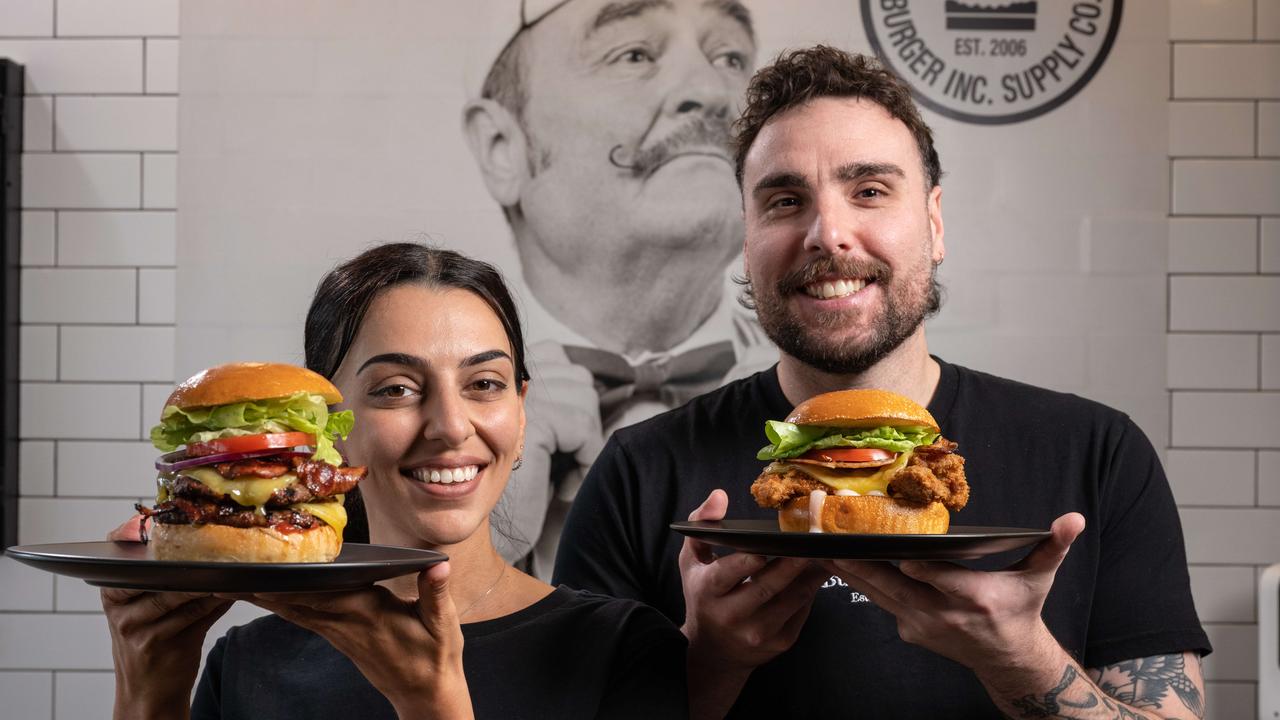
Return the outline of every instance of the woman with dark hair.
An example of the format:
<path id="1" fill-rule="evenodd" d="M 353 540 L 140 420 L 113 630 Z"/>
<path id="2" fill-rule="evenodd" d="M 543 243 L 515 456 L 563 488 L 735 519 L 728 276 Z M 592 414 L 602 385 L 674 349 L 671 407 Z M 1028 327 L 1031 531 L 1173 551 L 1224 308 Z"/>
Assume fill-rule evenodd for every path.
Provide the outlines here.
<path id="1" fill-rule="evenodd" d="M 231 631 L 214 646 L 196 690 L 193 718 L 452 717 L 677 717 L 686 715 L 684 636 L 659 613 L 641 604 L 549 586 L 507 564 L 492 546 L 489 518 L 522 451 L 527 377 L 520 326 L 510 294 L 495 268 L 451 251 L 400 242 L 376 247 L 337 267 L 321 281 L 306 319 L 306 365 L 334 381 L 356 418 L 355 428 L 341 448 L 349 463 L 369 468 L 362 485 L 371 542 L 441 550 L 451 559 L 420 573 L 351 592 L 239 596 L 276 613 Z M 104 592 L 117 666 L 116 715 L 180 717 L 191 684 L 160 673 L 155 652 L 192 679 L 201 639 L 226 602 L 154 592 L 155 602 L 138 604 L 136 592 Z"/>

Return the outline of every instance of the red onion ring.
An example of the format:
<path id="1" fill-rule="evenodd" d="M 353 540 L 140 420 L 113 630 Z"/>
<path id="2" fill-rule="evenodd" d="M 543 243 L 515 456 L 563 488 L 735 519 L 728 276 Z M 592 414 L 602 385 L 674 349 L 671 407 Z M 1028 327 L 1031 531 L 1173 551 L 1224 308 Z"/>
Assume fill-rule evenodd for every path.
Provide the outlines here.
<path id="1" fill-rule="evenodd" d="M 290 448 L 276 448 L 245 452 L 215 454 L 188 458 L 184 449 L 173 452 L 160 456 L 155 463 L 156 469 L 161 472 L 172 473 L 190 467 L 209 465 L 262 457 L 275 456 L 291 457 L 303 455 L 308 456 L 314 454 L 314 449 L 307 446 L 298 446 Z"/>

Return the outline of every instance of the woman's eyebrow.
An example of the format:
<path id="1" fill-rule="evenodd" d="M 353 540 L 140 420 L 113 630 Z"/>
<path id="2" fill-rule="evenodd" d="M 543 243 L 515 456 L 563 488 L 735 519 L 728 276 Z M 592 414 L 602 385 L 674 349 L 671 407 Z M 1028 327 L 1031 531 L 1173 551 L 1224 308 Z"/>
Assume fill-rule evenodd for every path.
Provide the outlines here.
<path id="1" fill-rule="evenodd" d="M 416 356 L 405 353 L 383 353 L 369 358 L 360 366 L 356 373 L 358 375 L 371 365 L 378 364 L 392 364 L 410 367 L 415 369 L 422 370 L 426 368 L 427 364 L 424 360 Z"/>
<path id="2" fill-rule="evenodd" d="M 514 362 L 511 357 L 507 352 L 497 349 L 493 349 L 476 354 L 462 360 L 459 364 L 460 369 L 484 363 L 493 360 L 501 358 L 505 358 Z"/>

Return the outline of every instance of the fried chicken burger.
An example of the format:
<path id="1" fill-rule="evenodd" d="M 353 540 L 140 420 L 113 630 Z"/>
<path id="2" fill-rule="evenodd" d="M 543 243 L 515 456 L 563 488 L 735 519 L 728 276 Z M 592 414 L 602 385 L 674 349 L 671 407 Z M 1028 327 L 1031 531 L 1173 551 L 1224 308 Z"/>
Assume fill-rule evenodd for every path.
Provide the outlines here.
<path id="1" fill-rule="evenodd" d="M 798 405 L 785 421 L 767 421 L 765 431 L 770 442 L 756 457 L 770 461 L 750 489 L 759 506 L 778 509 L 781 530 L 797 532 L 889 534 L 942 534 L 948 531 L 951 510 L 959 510 L 966 505 L 970 491 L 964 475 L 964 459 L 955 452 L 957 445 L 942 437 L 936 421 L 923 406 L 892 392 L 868 389 L 839 391 L 818 395 Z"/>
<path id="2" fill-rule="evenodd" d="M 341 499 L 365 475 L 365 467 L 345 467 L 332 438 L 346 437 L 355 422 L 351 411 L 329 413 L 328 405 L 342 401 L 338 389 L 317 373 L 293 365 L 266 363 L 234 363 L 205 370 L 178 386 L 168 398 L 159 424 L 151 429 L 151 442 L 165 454 L 156 461 L 158 489 L 155 508 L 136 507 L 154 521 L 149 540 L 157 560 L 284 563 L 332 561 L 339 553 L 347 517 Z"/>

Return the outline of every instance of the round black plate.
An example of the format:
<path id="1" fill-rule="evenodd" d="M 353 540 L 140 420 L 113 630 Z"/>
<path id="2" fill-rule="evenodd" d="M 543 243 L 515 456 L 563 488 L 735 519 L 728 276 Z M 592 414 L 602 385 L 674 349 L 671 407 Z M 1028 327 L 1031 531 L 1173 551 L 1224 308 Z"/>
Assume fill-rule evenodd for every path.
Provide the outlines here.
<path id="1" fill-rule="evenodd" d="M 1050 535 L 1050 531 L 1021 528 L 974 526 L 952 526 L 946 535 L 901 535 L 833 534 L 786 532 L 779 530 L 776 519 L 758 520 L 687 521 L 671 523 L 670 528 L 680 533 L 715 545 L 768 556 L 871 560 L 967 560 L 1015 549 L 1036 543 Z"/>
<path id="2" fill-rule="evenodd" d="M 346 590 L 367 586 L 377 581 L 412 573 L 447 559 L 446 555 L 436 551 L 345 542 L 338 557 L 332 563 L 303 563 L 273 564 L 161 561 L 153 559 L 147 546 L 140 543 L 102 541 L 18 546 L 7 548 L 5 554 L 22 563 L 50 572 L 82 579 L 92 585 L 162 591 L 209 592 L 290 592 Z"/>

